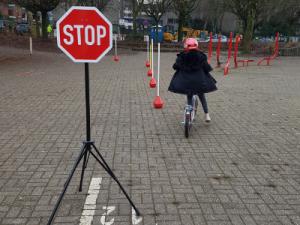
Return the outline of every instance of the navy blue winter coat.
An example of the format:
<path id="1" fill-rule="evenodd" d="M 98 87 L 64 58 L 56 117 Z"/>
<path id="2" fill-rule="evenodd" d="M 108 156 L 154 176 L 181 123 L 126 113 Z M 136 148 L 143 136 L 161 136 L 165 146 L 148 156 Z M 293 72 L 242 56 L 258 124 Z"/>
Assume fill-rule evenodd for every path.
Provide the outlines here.
<path id="1" fill-rule="evenodd" d="M 216 84 L 216 80 L 213 78 L 209 72 L 213 70 L 209 64 L 208 64 L 206 55 L 198 50 L 193 50 L 186 52 L 182 52 L 176 56 L 177 58 L 175 63 L 172 68 L 176 71 L 170 83 L 168 90 L 175 93 L 184 94 L 191 94 L 208 93 L 217 90 Z"/>

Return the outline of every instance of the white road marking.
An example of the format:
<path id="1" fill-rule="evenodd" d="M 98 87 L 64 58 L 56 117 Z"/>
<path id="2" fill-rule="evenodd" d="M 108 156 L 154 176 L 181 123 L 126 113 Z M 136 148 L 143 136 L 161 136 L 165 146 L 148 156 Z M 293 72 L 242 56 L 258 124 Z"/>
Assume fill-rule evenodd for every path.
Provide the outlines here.
<path id="1" fill-rule="evenodd" d="M 88 193 L 88 195 L 85 202 L 84 207 L 81 218 L 80 219 L 80 224 L 78 225 L 91 225 L 93 220 L 93 217 L 95 213 L 96 205 L 97 198 L 99 194 L 101 186 L 102 178 L 92 178 L 89 188 Z"/>
<path id="2" fill-rule="evenodd" d="M 89 188 L 88 192 L 88 196 L 86 198 L 83 211 L 81 216 L 79 225 L 92 225 L 92 223 L 96 208 L 96 205 L 97 199 L 100 191 L 102 179 L 101 177 L 99 178 L 92 178 Z M 114 211 L 115 211 L 116 207 L 114 206 L 104 206 L 103 209 L 105 211 L 101 217 L 100 221 L 102 225 L 110 225 L 114 224 L 114 219 L 113 217 L 110 221 L 106 221 L 106 217 Z M 141 223 L 143 218 L 141 217 L 136 216 L 136 212 L 132 207 L 132 225 L 137 225 Z"/>
<path id="3" fill-rule="evenodd" d="M 144 218 L 140 217 L 137 217 L 135 210 L 132 208 L 132 225 L 137 225 L 142 222 L 142 219 Z"/>
<path id="4" fill-rule="evenodd" d="M 109 221 L 106 222 L 105 219 L 106 221 L 106 216 L 108 215 L 115 210 L 116 207 L 114 206 L 107 206 L 109 207 L 104 206 L 103 209 L 104 211 L 105 209 L 105 214 L 104 212 L 100 220 L 100 221 L 102 225 L 112 225 L 114 222 L 114 218 L 113 218 Z"/>

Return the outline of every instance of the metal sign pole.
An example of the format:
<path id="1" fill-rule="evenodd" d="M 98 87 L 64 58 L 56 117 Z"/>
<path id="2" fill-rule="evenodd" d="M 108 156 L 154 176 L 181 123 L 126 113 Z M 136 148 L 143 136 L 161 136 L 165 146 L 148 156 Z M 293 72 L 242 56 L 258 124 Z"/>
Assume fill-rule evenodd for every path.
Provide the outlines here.
<path id="1" fill-rule="evenodd" d="M 104 55 L 112 48 L 113 42 L 112 25 L 108 19 L 95 7 L 77 7 L 73 6 L 58 20 L 57 25 L 57 39 L 58 47 L 75 62 L 84 63 L 85 77 L 85 90 L 86 112 L 86 139 L 83 143 L 79 154 L 65 183 L 62 191 L 57 201 L 49 219 L 47 225 L 51 225 L 54 219 L 55 215 L 66 192 L 72 178 L 76 170 L 76 169 L 83 158 L 79 191 L 82 191 L 82 186 L 85 170 L 89 160 L 89 156 L 92 156 L 114 180 L 118 185 L 135 211 L 137 216 L 141 215 L 140 213 L 119 181 L 91 139 L 90 108 L 89 66 L 88 62 L 99 62 Z M 71 37 L 75 40 L 85 40 L 86 44 L 90 42 L 85 36 L 80 33 L 76 32 L 71 33 L 65 32 L 66 25 L 73 26 L 80 24 L 86 28 L 89 26 L 94 30 L 98 29 L 98 26 L 105 31 L 107 35 L 101 36 L 102 34 L 98 33 L 94 33 L 94 40 L 99 40 L 96 38 L 103 38 L 103 46 L 94 42 L 85 46 L 81 52 L 77 49 L 82 45 L 78 41 L 70 44 L 65 37 Z M 97 21 L 97 28 L 90 24 L 82 24 L 81 18 L 86 15 L 89 14 L 86 18 L 88 22 L 93 21 Z M 115 39 L 115 52 L 117 55 L 117 39 Z M 69 25 L 67 21 L 70 17 L 73 21 Z M 66 48 L 67 45 L 71 48 Z M 92 52 L 95 54 L 90 54 Z M 87 36 L 86 31 L 85 34 Z"/>
<path id="2" fill-rule="evenodd" d="M 51 225 L 62 200 L 66 192 L 70 182 L 75 172 L 77 167 L 82 159 L 83 157 L 83 162 L 82 167 L 79 191 L 80 193 L 82 190 L 82 185 L 84 176 L 84 172 L 88 162 L 90 154 L 95 158 L 95 159 L 104 169 L 115 181 L 118 185 L 125 196 L 135 211 L 137 216 L 141 215 L 139 211 L 136 207 L 123 187 L 111 169 L 108 165 L 103 157 L 91 139 L 90 115 L 90 105 L 89 82 L 89 64 L 85 62 L 85 87 L 86 109 L 86 141 L 84 141 L 79 155 L 69 175 L 62 191 L 57 201 L 49 219 L 47 225 Z"/>
<path id="3" fill-rule="evenodd" d="M 89 64 L 87 63 L 85 63 L 85 91 L 86 109 L 86 143 L 92 142 L 91 141 L 91 136 L 90 117 L 90 98 L 89 79 Z M 84 154 L 84 160 L 83 160 L 81 176 L 79 188 L 79 192 L 83 191 L 82 190 L 82 188 L 84 173 L 85 169 L 87 165 L 88 158 L 91 147 L 92 146 L 88 145 L 86 146 L 87 150 Z"/>
<path id="4" fill-rule="evenodd" d="M 89 87 L 89 64 L 87 63 L 85 63 L 85 90 L 86 108 L 86 133 L 87 141 L 91 141 L 91 136 L 90 119 L 90 104 Z"/>

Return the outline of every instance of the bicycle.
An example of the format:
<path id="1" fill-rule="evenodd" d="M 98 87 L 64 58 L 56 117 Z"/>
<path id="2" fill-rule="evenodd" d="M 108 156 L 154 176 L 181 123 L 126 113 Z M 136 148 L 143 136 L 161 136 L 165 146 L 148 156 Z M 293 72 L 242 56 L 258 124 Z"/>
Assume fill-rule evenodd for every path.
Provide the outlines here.
<path id="1" fill-rule="evenodd" d="M 197 113 L 198 102 L 197 95 L 193 95 L 192 101 L 192 105 L 187 105 L 185 106 L 184 115 L 184 129 L 185 137 L 188 138 L 189 136 L 190 130 L 192 126 L 192 124 L 194 120 Z"/>

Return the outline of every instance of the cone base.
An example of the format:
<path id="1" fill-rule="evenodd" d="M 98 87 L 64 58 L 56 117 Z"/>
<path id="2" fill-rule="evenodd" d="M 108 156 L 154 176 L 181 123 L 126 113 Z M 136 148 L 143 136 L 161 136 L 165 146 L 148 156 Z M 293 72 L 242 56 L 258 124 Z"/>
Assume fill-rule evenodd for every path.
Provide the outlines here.
<path id="1" fill-rule="evenodd" d="M 149 77 L 152 76 L 152 70 L 148 70 L 147 74 Z"/>
<path id="2" fill-rule="evenodd" d="M 119 57 L 118 56 L 114 56 L 113 60 L 116 62 L 120 61 L 119 60 Z"/>
<path id="3" fill-rule="evenodd" d="M 151 79 L 149 84 L 150 88 L 155 88 L 156 86 L 156 80 L 153 78 Z"/>
<path id="4" fill-rule="evenodd" d="M 163 102 L 160 97 L 161 96 L 156 96 L 153 102 L 153 104 L 154 108 L 158 109 L 162 108 L 164 103 Z"/>

